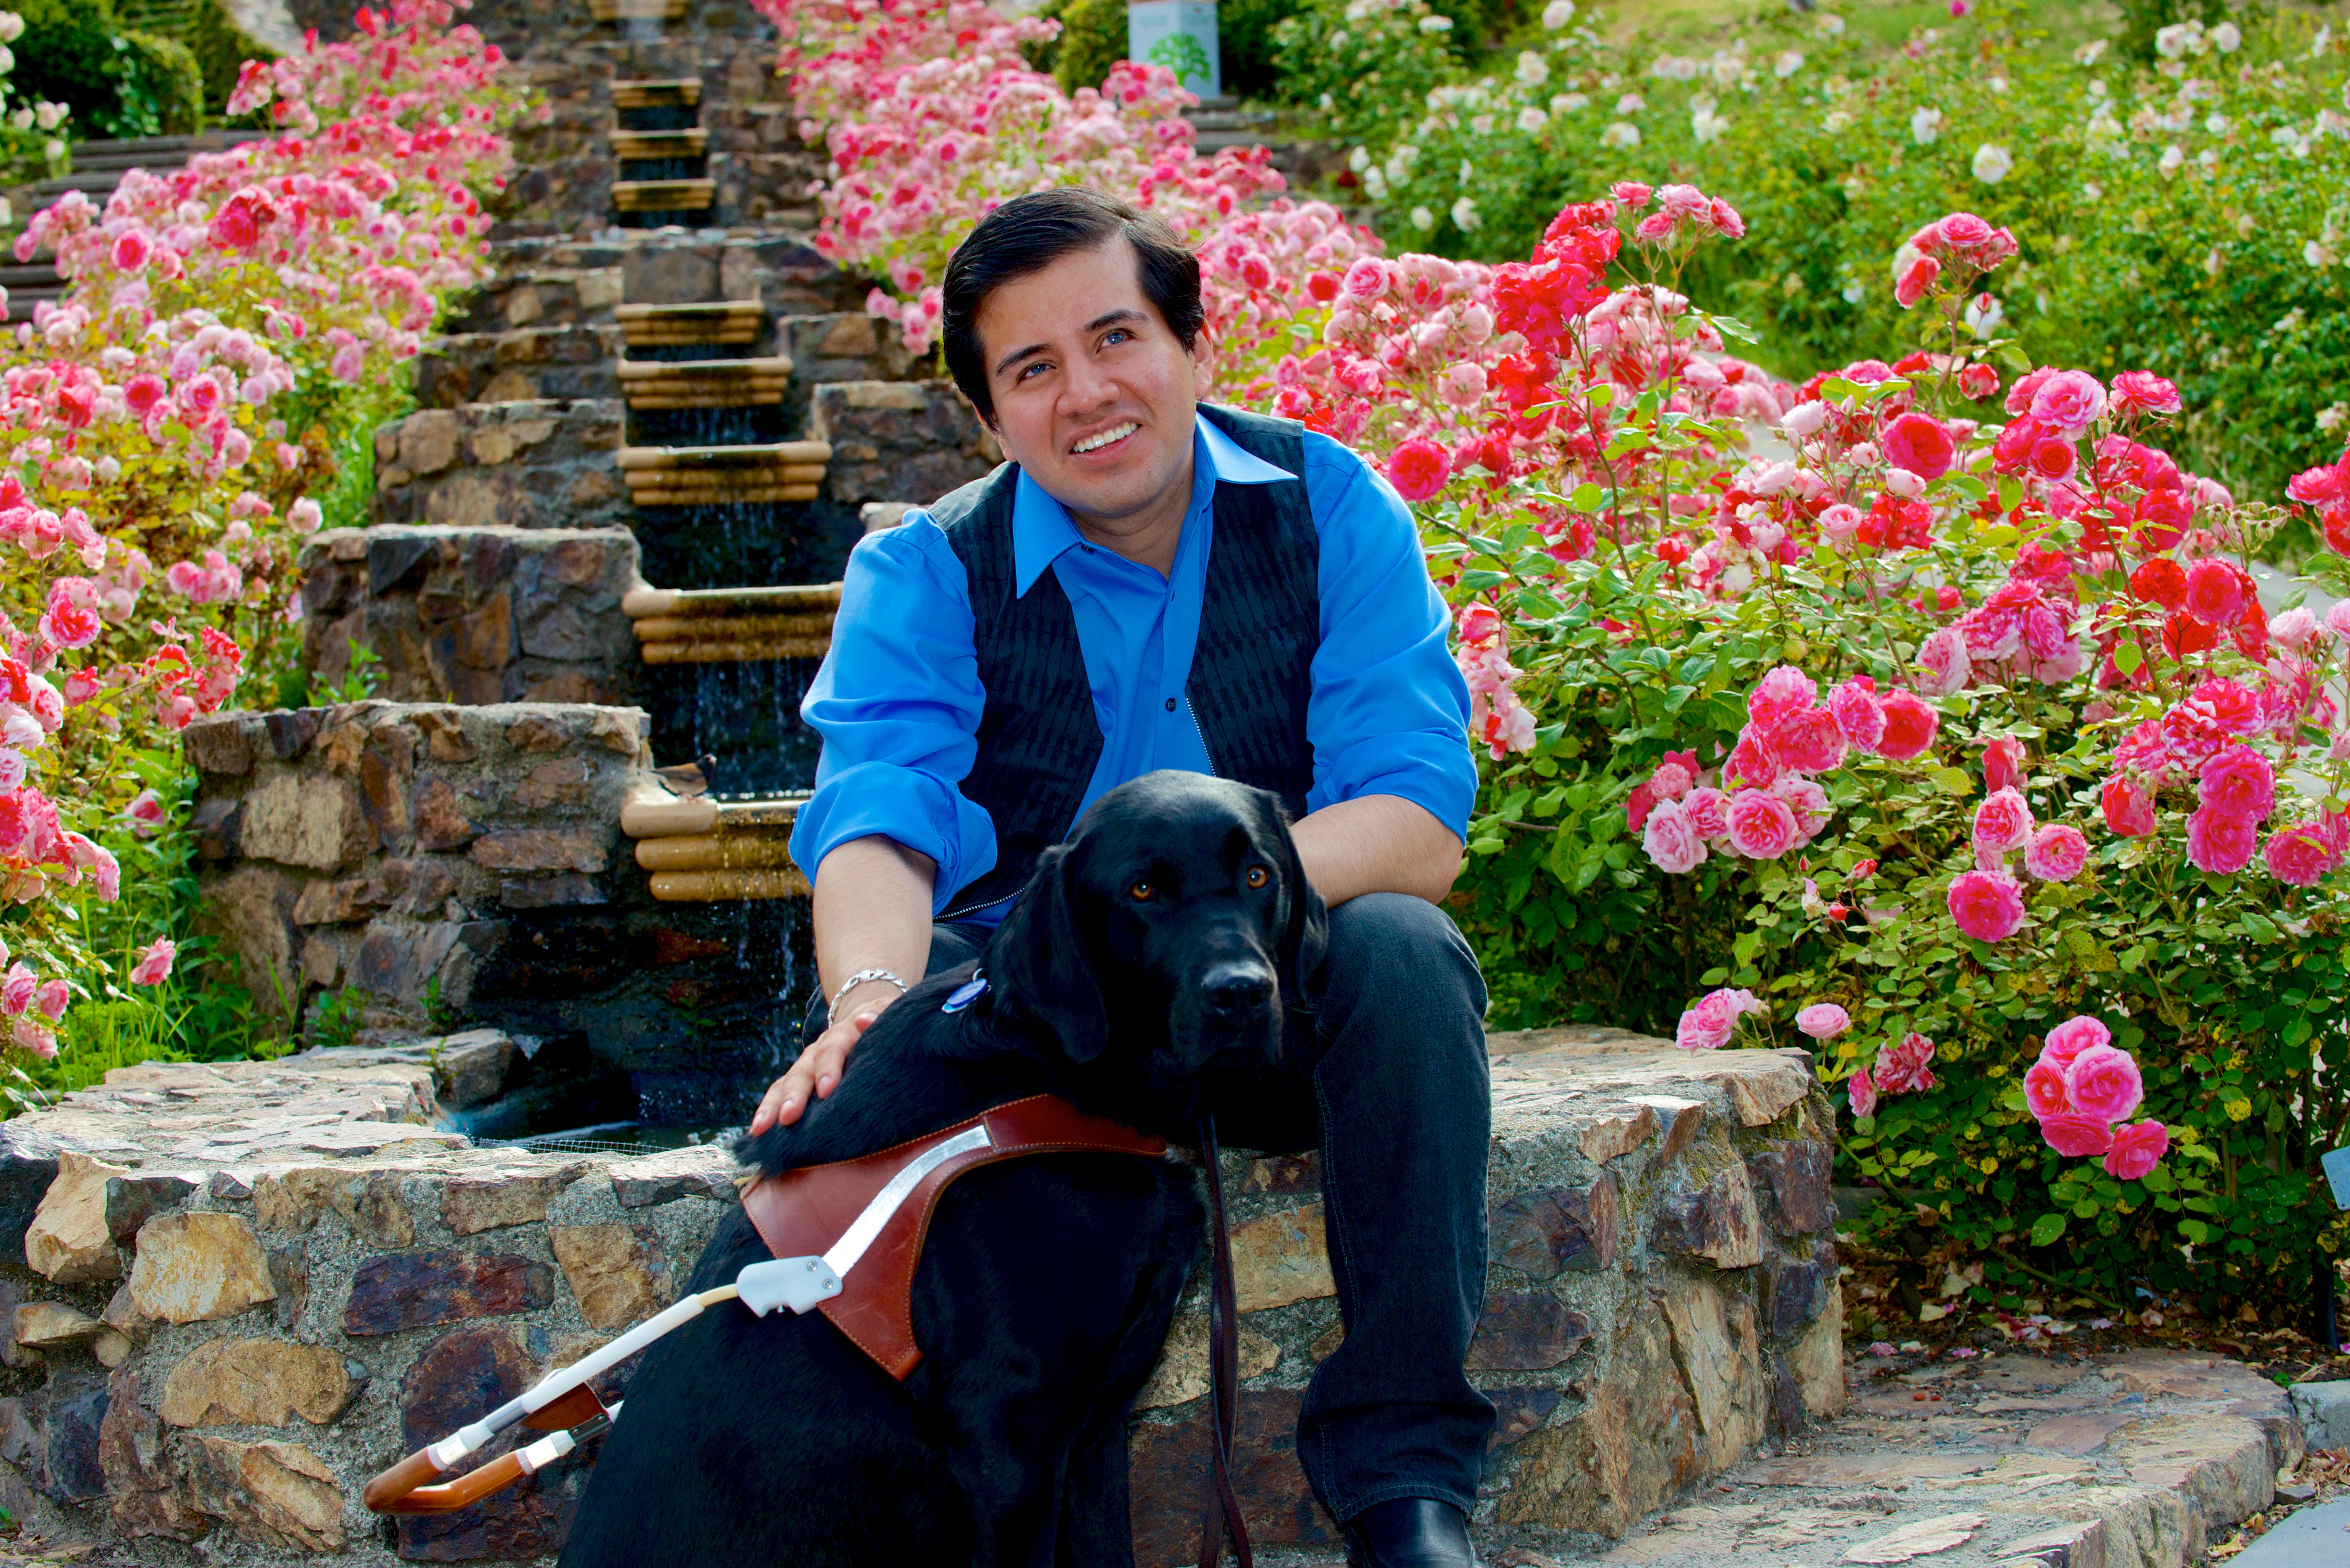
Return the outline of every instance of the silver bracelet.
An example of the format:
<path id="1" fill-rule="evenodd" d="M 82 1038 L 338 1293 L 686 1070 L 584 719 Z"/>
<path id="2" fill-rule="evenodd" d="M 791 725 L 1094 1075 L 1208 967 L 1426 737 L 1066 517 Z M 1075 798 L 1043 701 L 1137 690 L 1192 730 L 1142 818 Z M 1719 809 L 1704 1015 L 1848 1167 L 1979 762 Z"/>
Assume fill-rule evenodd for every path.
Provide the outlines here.
<path id="1" fill-rule="evenodd" d="M 849 992 L 864 982 L 874 980 L 886 980 L 895 986 L 900 995 L 909 990 L 907 983 L 893 972 L 883 968 L 869 968 L 854 973 L 834 995 L 827 1012 L 827 1027 L 837 1023 L 839 1007 Z"/>

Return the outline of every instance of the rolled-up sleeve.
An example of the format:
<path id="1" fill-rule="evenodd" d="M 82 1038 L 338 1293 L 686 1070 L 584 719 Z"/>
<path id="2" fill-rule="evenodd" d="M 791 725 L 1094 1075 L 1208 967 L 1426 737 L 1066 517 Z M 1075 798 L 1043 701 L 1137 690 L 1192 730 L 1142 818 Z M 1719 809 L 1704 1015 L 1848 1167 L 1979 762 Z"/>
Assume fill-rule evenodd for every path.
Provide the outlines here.
<path id="1" fill-rule="evenodd" d="M 799 711 L 824 741 L 813 796 L 798 812 L 790 845 L 795 860 L 810 879 L 831 849 L 858 837 L 883 835 L 937 861 L 933 910 L 942 909 L 957 889 L 993 867 L 996 847 L 993 822 L 958 787 L 972 767 L 983 706 L 965 573 L 941 532 L 925 514 L 912 514 L 903 524 L 861 539 L 847 564 L 831 647 Z"/>
<path id="2" fill-rule="evenodd" d="M 1468 746 L 1469 691 L 1448 645 L 1450 616 L 1429 575 L 1412 514 L 1399 494 L 1356 454 L 1325 436 L 1306 434 L 1305 476 L 1321 542 L 1318 591 L 1323 640 L 1313 662 L 1308 726 L 1315 751 L 1315 785 L 1308 798 L 1308 810 L 1367 794 L 1390 794 L 1411 800 L 1464 839 L 1476 789 L 1476 767 Z"/>

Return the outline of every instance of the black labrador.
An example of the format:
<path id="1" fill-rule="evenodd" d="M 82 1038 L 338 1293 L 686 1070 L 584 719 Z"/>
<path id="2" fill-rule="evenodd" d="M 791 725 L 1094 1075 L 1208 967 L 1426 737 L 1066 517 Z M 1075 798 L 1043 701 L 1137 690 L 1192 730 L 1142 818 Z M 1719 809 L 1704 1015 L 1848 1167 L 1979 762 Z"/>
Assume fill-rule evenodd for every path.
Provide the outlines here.
<path id="1" fill-rule="evenodd" d="M 972 1170 L 941 1196 L 914 1283 L 913 1323 L 926 1358 L 900 1385 L 818 1314 L 759 1317 L 730 1303 L 712 1310 L 649 1350 L 590 1479 L 561 1561 L 564 1568 L 963 1564 L 1120 1568 L 1132 1563 L 1124 1430 L 1130 1406 L 1154 1364 L 1201 1235 L 1201 1206 L 1185 1166 L 1128 1156 L 1059 1154 L 1014 1159 Z M 1326 910 L 1304 875 L 1275 795 L 1204 775 L 1159 771 L 1106 793 L 1063 846 L 1049 849 L 980 961 L 990 988 L 962 1012 L 941 1005 L 972 973 L 968 964 L 916 984 L 867 1033 L 836 1091 L 792 1127 L 769 1129 L 740 1151 L 747 1165 L 767 1173 L 866 1156 L 1040 1091 L 1140 1130 L 1189 1142 L 1201 1106 L 1216 1086 L 1263 1075 L 1281 1052 L 1284 1005 L 1301 1000 L 1326 943 Z M 686 1288 L 709 1290 L 769 1254 L 739 1209 L 722 1222 Z"/>

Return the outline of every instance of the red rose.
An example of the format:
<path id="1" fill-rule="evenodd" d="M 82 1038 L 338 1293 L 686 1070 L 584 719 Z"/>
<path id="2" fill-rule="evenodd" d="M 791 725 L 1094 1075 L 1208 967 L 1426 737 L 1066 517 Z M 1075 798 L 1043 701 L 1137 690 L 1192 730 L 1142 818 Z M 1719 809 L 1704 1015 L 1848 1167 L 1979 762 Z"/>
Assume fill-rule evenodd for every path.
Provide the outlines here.
<path id="1" fill-rule="evenodd" d="M 2140 600 L 2158 604 L 2168 609 L 2176 609 L 2184 599 L 2187 584 L 2187 573 L 2176 561 L 2165 556 L 2158 556 L 2144 562 L 2131 573 L 2129 583 L 2130 590 Z"/>
<path id="2" fill-rule="evenodd" d="M 1939 714 L 1915 693 L 1898 690 L 1887 694 L 1881 701 L 1886 721 L 1883 735 L 1878 744 L 1878 753 L 1893 761 L 1907 760 L 1918 755 L 1931 747 L 1939 728 Z"/>

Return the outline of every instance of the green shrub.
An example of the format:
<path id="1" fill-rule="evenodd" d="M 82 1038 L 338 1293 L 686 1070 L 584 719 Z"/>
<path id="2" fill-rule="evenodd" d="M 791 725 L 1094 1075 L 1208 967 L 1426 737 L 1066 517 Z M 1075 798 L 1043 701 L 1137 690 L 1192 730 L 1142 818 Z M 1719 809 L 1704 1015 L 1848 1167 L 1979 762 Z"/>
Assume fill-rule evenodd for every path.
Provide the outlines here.
<path id="1" fill-rule="evenodd" d="M 26 25 L 14 49 L 18 63 L 11 82 L 19 99 L 64 102 L 71 111 L 77 136 L 115 138 L 190 133 L 202 126 L 203 79 L 192 52 L 182 43 L 125 27 L 109 0 L 25 0 L 15 7 Z"/>
<path id="2" fill-rule="evenodd" d="M 1275 95 L 1280 82 L 1275 32 L 1280 24 L 1299 12 L 1301 0 L 1219 0 L 1219 29 L 1222 86 L 1227 96 L 1253 100 L 1268 100 Z"/>
<path id="3" fill-rule="evenodd" d="M 192 53 L 201 76 L 204 106 L 209 113 L 218 118 L 234 87 L 242 65 L 246 59 L 268 59 L 276 53 L 240 29 L 219 0 L 118 0 L 117 13 L 124 25 L 138 31 L 177 41 Z"/>
<path id="4" fill-rule="evenodd" d="M 1125 0 L 1046 0 L 1034 14 L 1061 22 L 1063 30 L 1056 38 L 1032 50 L 1030 62 L 1037 69 L 1051 72 L 1065 90 L 1073 93 L 1082 88 L 1098 88 L 1116 64 L 1126 57 L 1128 35 Z"/>
<path id="5" fill-rule="evenodd" d="M 1746 215 L 1754 240 L 1708 265 L 1696 281 L 1742 317 L 1764 327 L 1783 370 L 1860 358 L 1893 333 L 1889 262 L 1920 213 L 1969 209 L 2017 233 L 2025 256 L 2001 293 L 2007 326 L 2034 358 L 2109 371 L 2142 366 L 2178 381 L 2196 415 L 2174 441 L 2180 460 L 2241 490 L 2273 495 L 2289 474 L 2338 454 L 2345 410 L 2337 369 L 2350 359 L 2350 127 L 2340 96 L 2348 38 L 2320 42 L 2307 17 L 2243 21 L 2243 45 L 2136 68 L 2111 49 L 2054 49 L 2021 7 L 1996 4 L 1887 55 L 1801 16 L 1775 19 L 1708 58 L 1661 57 L 1606 38 L 1586 23 L 1539 38 L 1495 77 L 1438 77 L 1441 53 L 1397 20 L 1357 28 L 1363 45 L 1313 53 L 1304 30 L 1331 11 L 1325 0 L 1294 22 L 1289 66 L 1301 91 L 1333 93 L 1332 126 L 1365 146 L 1354 161 L 1389 235 L 1449 254 L 1494 260 L 1523 256 L 1564 197 L 1626 178 L 1687 180 L 1729 199 Z M 1452 216 L 1462 196 L 1471 199 L 1469 230 Z"/>

